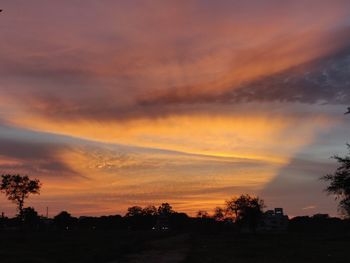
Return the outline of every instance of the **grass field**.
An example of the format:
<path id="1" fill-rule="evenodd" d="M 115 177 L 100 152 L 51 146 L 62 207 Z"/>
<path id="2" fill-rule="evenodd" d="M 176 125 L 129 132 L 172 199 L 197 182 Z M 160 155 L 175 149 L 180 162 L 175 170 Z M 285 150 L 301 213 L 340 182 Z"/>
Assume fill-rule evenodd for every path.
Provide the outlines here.
<path id="1" fill-rule="evenodd" d="M 208 263 L 212 262 L 253 263 L 261 262 L 278 263 L 288 262 L 302 263 L 319 262 L 346 263 L 350 262 L 350 235 L 310 234 L 298 234 L 292 233 L 280 235 L 239 235 L 231 233 L 165 233 L 160 233 L 149 231 L 85 231 L 77 232 L 26 233 L 25 235 L 17 233 L 0 233 L 0 263 L 68 263 L 72 262 L 77 263 L 83 262 L 87 263 L 98 262 L 115 263 L 119 262 L 132 263 L 142 262 L 153 263 L 171 263 L 182 262 L 186 263 L 193 262 Z"/>

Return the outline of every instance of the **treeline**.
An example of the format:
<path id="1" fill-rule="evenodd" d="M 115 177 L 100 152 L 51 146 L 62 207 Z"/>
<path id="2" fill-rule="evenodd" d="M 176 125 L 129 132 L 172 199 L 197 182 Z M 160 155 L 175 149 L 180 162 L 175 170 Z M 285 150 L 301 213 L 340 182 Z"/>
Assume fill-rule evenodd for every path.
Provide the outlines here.
<path id="1" fill-rule="evenodd" d="M 17 216 L 12 218 L 0 217 L 0 229 L 7 230 L 13 230 L 21 228 L 28 230 L 56 230 L 63 231 L 86 230 L 93 231 L 104 230 L 144 230 L 167 231 L 171 231 L 208 228 L 217 229 L 224 226 L 213 218 L 203 218 L 191 217 L 184 213 L 174 211 L 171 205 L 167 203 L 163 203 L 157 208 L 154 206 L 148 206 L 143 208 L 139 206 L 133 206 L 129 208 L 124 216 L 118 215 L 101 216 L 99 217 L 86 216 L 74 217 L 68 211 L 63 211 L 52 218 L 43 217 L 38 215 L 33 207 L 24 208 L 21 217 Z"/>
<path id="2" fill-rule="evenodd" d="M 343 220 L 335 218 L 331 218 L 327 215 L 316 215 L 312 217 L 297 217 L 289 220 L 288 216 L 284 215 L 282 208 L 277 208 L 265 211 L 266 206 L 263 199 L 247 194 L 243 194 L 232 198 L 226 201 L 224 207 L 216 207 L 211 215 L 205 211 L 198 211 L 197 217 L 193 218 L 184 213 L 176 212 L 169 203 L 163 203 L 159 207 L 151 206 L 142 207 L 138 206 L 129 207 L 125 216 L 118 215 L 95 217 L 82 217 L 76 218 L 66 211 L 62 212 L 50 219 L 38 215 L 34 208 L 30 207 L 24 208 L 24 201 L 32 194 L 40 194 L 41 182 L 37 179 L 33 180 L 26 176 L 6 174 L 1 176 L 0 191 L 6 195 L 8 199 L 16 204 L 18 212 L 16 218 L 6 218 L 3 214 L 0 219 L 0 228 L 8 230 L 19 228 L 22 229 L 34 230 L 51 229 L 64 231 L 68 231 L 76 229 L 95 230 L 117 229 L 138 230 L 157 230 L 164 231 L 175 230 L 194 229 L 216 230 L 229 228 L 242 232 L 249 232 L 253 233 L 262 232 L 309 231 L 346 230 L 349 225 L 348 220 Z"/>
<path id="3" fill-rule="evenodd" d="M 60 231 L 64 232 L 79 231 L 113 231 L 117 230 L 136 231 L 144 230 L 165 231 L 203 231 L 210 232 L 223 231 L 241 232 L 242 228 L 242 222 L 231 220 L 222 220 L 215 217 L 215 213 L 211 216 L 199 212 L 196 217 L 191 217 L 184 213 L 174 211 L 171 205 L 167 203 L 163 203 L 159 207 L 151 206 L 142 207 L 138 206 L 133 206 L 129 208 L 124 216 L 118 215 L 114 215 L 95 217 L 88 216 L 74 217 L 68 211 L 63 211 L 52 218 L 47 218 L 39 215 L 33 208 L 29 207 L 23 209 L 23 218 L 17 216 L 12 218 L 0 217 L 0 230 L 5 231 L 25 230 L 30 231 Z M 326 214 L 317 214 L 311 217 L 307 216 L 296 217 L 289 219 L 288 232 L 320 232 L 350 232 L 350 224 L 348 220 L 330 217 Z"/>
<path id="4" fill-rule="evenodd" d="M 315 233 L 336 232 L 345 232 L 350 233 L 350 219 L 341 219 L 337 217 L 331 217 L 327 214 L 316 214 L 312 216 L 298 216 L 293 218 L 289 220 L 289 224 L 288 229 L 291 232 L 306 232 Z"/>

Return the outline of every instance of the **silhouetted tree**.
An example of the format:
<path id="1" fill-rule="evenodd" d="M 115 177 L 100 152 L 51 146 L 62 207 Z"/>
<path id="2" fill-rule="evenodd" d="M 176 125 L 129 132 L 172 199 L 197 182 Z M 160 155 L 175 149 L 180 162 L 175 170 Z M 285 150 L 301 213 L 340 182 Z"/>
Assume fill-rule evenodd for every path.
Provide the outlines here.
<path id="1" fill-rule="evenodd" d="M 125 221 L 129 228 L 132 229 L 151 229 L 154 225 L 156 221 L 157 213 L 157 208 L 153 206 L 148 206 L 144 208 L 143 208 L 139 206 L 132 206 L 134 207 L 129 207 L 127 212 L 125 216 Z"/>
<path id="2" fill-rule="evenodd" d="M 347 232 L 348 224 L 346 220 L 342 220 L 339 218 L 334 217 L 330 217 L 326 214 L 316 214 L 311 217 L 307 216 L 298 216 L 290 219 L 288 229 L 294 232 L 307 232 L 324 233 L 328 232 L 332 233 L 339 232 Z"/>
<path id="3" fill-rule="evenodd" d="M 169 215 L 173 213 L 174 213 L 174 212 L 171 205 L 168 203 L 162 203 L 160 207 L 159 205 L 158 212 L 158 214 L 161 215 Z"/>
<path id="4" fill-rule="evenodd" d="M 16 204 L 19 212 L 19 217 L 23 220 L 23 211 L 24 203 L 25 199 L 29 197 L 30 194 L 40 194 L 41 182 L 37 179 L 32 180 L 27 176 L 22 176 L 18 174 L 13 175 L 11 174 L 7 174 L 2 176 L 0 187 L 0 191 L 5 193 L 8 199 Z"/>
<path id="5" fill-rule="evenodd" d="M 247 194 L 235 197 L 230 200 L 226 201 L 226 210 L 229 214 L 233 214 L 235 218 L 235 222 L 239 225 L 246 225 L 255 232 L 259 221 L 263 213 L 263 209 L 265 206 L 263 200 L 258 197 L 253 197 Z"/>
<path id="6" fill-rule="evenodd" d="M 40 223 L 40 218 L 36 210 L 32 207 L 28 207 L 23 209 L 23 220 L 25 225 L 30 228 L 33 228 L 39 225 Z"/>
<path id="7" fill-rule="evenodd" d="M 325 190 L 330 194 L 336 194 L 336 199 L 340 199 L 339 206 L 340 210 L 345 216 L 350 217 L 350 157 L 349 155 L 342 157 L 336 155 L 332 158 L 336 159 L 339 164 L 339 166 L 333 174 L 329 174 L 321 178 L 329 183 L 329 186 Z M 348 149 L 350 152 L 350 144 L 347 144 Z"/>
<path id="8" fill-rule="evenodd" d="M 138 206 L 131 206 L 133 207 L 129 207 L 126 214 L 127 217 L 136 216 L 141 216 L 143 214 L 143 210 L 142 207 Z"/>
<path id="9" fill-rule="evenodd" d="M 209 218 L 209 215 L 207 211 L 199 210 L 197 213 L 197 218 Z"/>
<path id="10" fill-rule="evenodd" d="M 3 228 L 8 220 L 8 218 L 4 216 L 6 215 L 2 212 L 0 216 L 0 230 Z"/>
<path id="11" fill-rule="evenodd" d="M 62 229 L 66 229 L 67 230 L 73 226 L 73 224 L 77 222 L 77 218 L 72 217 L 71 214 L 66 211 L 63 211 L 54 217 L 54 222 L 57 227 Z"/>
<path id="12" fill-rule="evenodd" d="M 216 207 L 214 210 L 214 213 L 213 218 L 217 221 L 223 221 L 225 218 L 225 211 L 224 209 L 220 207 Z"/>
<path id="13" fill-rule="evenodd" d="M 155 206 L 149 205 L 151 206 L 148 206 L 142 209 L 142 211 L 143 215 L 148 216 L 156 216 L 158 211 L 157 212 L 157 208 Z"/>
<path id="14" fill-rule="evenodd" d="M 177 229 L 178 230 L 183 229 L 189 224 L 190 220 L 187 214 L 183 213 L 180 213 L 174 212 L 170 215 L 169 224 L 173 229 Z"/>

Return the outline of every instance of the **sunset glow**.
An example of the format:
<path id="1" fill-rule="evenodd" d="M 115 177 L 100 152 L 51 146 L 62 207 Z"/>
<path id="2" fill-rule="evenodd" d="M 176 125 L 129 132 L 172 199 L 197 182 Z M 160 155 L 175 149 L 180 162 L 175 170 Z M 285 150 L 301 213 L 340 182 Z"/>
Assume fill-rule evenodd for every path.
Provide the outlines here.
<path id="1" fill-rule="evenodd" d="M 283 207 L 291 215 L 319 212 L 336 214 L 336 204 L 322 192 L 324 185 L 318 178 L 334 170 L 335 164 L 329 157 L 334 154 L 341 154 L 348 139 L 350 120 L 342 114 L 350 103 L 350 28 L 350 1 L 344 1 L 110 1 L 49 1 L 34 1 L 4 0 L 1 7 L 7 12 L 0 14 L 0 173 L 23 173 L 43 181 L 42 195 L 33 197 L 29 202 L 42 214 L 48 206 L 53 214 L 66 209 L 74 215 L 124 214 L 128 206 L 158 204 L 167 201 L 177 210 L 193 214 L 200 209 L 210 211 L 232 196 L 244 193 L 259 194 L 272 207 Z M 0 204 L 5 213 L 14 214 L 15 208 L 1 195 Z"/>

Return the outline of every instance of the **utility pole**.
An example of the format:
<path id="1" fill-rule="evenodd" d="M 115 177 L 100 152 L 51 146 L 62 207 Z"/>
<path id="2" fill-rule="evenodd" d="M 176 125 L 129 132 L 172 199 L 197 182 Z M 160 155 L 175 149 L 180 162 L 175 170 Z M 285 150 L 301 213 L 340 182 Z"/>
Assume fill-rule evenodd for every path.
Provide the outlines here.
<path id="1" fill-rule="evenodd" d="M 49 216 L 49 209 L 50 208 L 46 207 L 46 217 L 48 220 Z"/>

